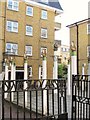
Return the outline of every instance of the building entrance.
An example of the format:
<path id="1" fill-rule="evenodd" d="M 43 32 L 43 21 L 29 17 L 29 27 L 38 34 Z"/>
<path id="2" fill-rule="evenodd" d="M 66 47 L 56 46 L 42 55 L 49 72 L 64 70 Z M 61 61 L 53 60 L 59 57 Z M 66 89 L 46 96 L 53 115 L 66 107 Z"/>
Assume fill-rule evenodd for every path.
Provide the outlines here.
<path id="1" fill-rule="evenodd" d="M 16 80 L 19 79 L 24 79 L 24 72 L 20 71 L 22 72 L 18 71 L 16 71 Z"/>

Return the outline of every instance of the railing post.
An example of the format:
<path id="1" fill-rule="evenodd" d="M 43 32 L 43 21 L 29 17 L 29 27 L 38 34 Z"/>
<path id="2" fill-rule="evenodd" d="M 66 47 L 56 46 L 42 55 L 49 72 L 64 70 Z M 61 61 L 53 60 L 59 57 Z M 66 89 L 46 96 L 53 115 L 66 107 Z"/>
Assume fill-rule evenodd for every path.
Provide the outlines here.
<path id="1" fill-rule="evenodd" d="M 85 75 L 84 70 L 84 64 L 82 64 L 82 75 Z M 82 91 L 84 91 L 84 82 L 83 80 L 82 83 Z M 84 80 L 84 76 L 83 79 Z"/>
<path id="2" fill-rule="evenodd" d="M 90 98 L 90 58 L 88 58 L 88 98 Z"/>
<path id="3" fill-rule="evenodd" d="M 28 71 L 27 64 L 27 58 L 24 58 L 24 81 L 25 79 L 24 84 L 24 89 L 27 89 L 27 81 L 26 81 L 28 78 L 28 74 L 27 76 Z M 27 106 L 27 91 L 25 91 L 25 106 Z"/>

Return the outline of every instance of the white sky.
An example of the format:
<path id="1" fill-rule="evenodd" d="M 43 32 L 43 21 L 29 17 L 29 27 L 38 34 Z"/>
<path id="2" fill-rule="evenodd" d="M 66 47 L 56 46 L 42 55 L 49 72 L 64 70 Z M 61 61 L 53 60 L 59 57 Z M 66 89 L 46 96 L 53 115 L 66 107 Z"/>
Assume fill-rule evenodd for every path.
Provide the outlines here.
<path id="1" fill-rule="evenodd" d="M 58 17 L 58 19 L 61 23 L 62 24 L 61 29 L 61 30 L 56 33 L 56 35 L 55 39 L 60 40 L 62 40 L 62 44 L 69 45 L 69 40 L 70 42 L 69 37 L 69 28 L 65 27 L 68 25 L 78 21 L 81 20 L 88 18 L 88 3 L 90 0 L 59 0 L 62 7 L 64 11 L 62 15 L 60 16 L 62 17 Z"/>

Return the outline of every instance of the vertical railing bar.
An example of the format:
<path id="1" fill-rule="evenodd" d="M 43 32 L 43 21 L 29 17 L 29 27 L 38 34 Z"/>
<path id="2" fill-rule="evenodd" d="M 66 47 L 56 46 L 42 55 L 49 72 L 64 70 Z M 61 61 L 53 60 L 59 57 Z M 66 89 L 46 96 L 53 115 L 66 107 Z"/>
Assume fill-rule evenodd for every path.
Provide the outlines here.
<path id="1" fill-rule="evenodd" d="M 41 93 L 42 97 L 42 118 L 43 116 L 43 88 L 42 91 L 42 95 Z"/>
<path id="2" fill-rule="evenodd" d="M 88 81 L 86 81 L 86 98 L 88 98 Z M 87 111 L 88 113 L 87 108 L 87 102 L 86 105 L 86 120 L 87 118 Z"/>
<path id="3" fill-rule="evenodd" d="M 49 116 L 49 89 L 47 87 L 47 116 Z"/>
<path id="4" fill-rule="evenodd" d="M 78 102 L 78 120 L 79 120 L 79 100 Z M 79 92 L 79 79 L 78 82 L 78 98 L 80 93 Z"/>
<path id="5" fill-rule="evenodd" d="M 19 97 L 18 94 L 18 90 L 17 92 L 17 120 L 18 120 L 19 116 L 18 104 Z"/>
<path id="6" fill-rule="evenodd" d="M 32 93 L 30 89 L 30 118 L 32 118 L 32 99 L 31 96 L 32 98 Z"/>
<path id="7" fill-rule="evenodd" d="M 76 112 L 77 106 L 76 102 L 77 103 L 75 100 L 75 120 L 76 120 L 76 116 L 77 114 Z M 75 98 L 77 96 L 77 92 L 76 85 L 75 86 Z"/>
<path id="8" fill-rule="evenodd" d="M 65 83 L 64 89 L 65 95 L 65 112 L 67 112 L 67 107 L 66 96 L 66 81 L 64 81 Z"/>
<path id="9" fill-rule="evenodd" d="M 38 117 L 38 92 L 36 88 L 36 120 Z"/>
<path id="10" fill-rule="evenodd" d="M 5 93 L 4 89 L 5 90 L 4 88 L 5 84 L 4 86 L 5 82 L 6 81 L 2 81 L 2 120 L 4 120 L 4 91 Z"/>
<path id="11" fill-rule="evenodd" d="M 83 103 L 83 119 L 85 119 L 85 103 Z M 84 88 L 83 93 L 83 97 L 85 97 L 85 80 L 83 80 Z"/>
<path id="12" fill-rule="evenodd" d="M 54 89 L 52 87 L 52 112 L 54 116 Z"/>
<path id="13" fill-rule="evenodd" d="M 88 118 L 90 118 L 90 90 L 88 89 L 88 93 L 89 91 L 88 96 Z M 89 86 L 87 87 L 90 88 L 90 79 L 88 82 L 88 83 Z"/>
<path id="14" fill-rule="evenodd" d="M 72 120 L 73 120 L 73 91 L 74 83 L 73 74 L 72 76 Z"/>
<path id="15" fill-rule="evenodd" d="M 12 100 L 11 102 L 12 97 L 11 99 L 12 96 L 11 93 L 12 95 L 11 91 L 12 92 L 10 88 L 10 91 L 10 120 L 12 120 L 12 108 L 11 104 Z M 10 86 L 11 88 L 12 84 L 9 80 L 10 84 Z"/>
<path id="16" fill-rule="evenodd" d="M 58 115 L 60 114 L 60 103 L 59 103 L 59 87 L 57 87 L 57 100 L 58 100 Z M 58 117 L 60 117 L 58 116 Z"/>
<path id="17" fill-rule="evenodd" d="M 80 102 L 80 118 L 82 118 L 82 102 Z M 81 100 L 82 98 L 82 78 L 81 80 Z"/>
<path id="18" fill-rule="evenodd" d="M 23 114 L 24 120 L 25 120 L 25 91 L 23 91 L 23 103 L 24 109 Z"/>
<path id="19" fill-rule="evenodd" d="M 83 102 L 83 119 L 85 119 L 85 104 Z"/>

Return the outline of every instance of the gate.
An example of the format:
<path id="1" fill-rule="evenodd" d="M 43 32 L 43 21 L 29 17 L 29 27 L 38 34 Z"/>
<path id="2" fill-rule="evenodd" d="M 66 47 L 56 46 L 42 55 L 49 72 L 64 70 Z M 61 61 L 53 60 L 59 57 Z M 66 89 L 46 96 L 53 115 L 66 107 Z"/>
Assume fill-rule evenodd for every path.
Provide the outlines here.
<path id="1" fill-rule="evenodd" d="M 13 119 L 20 120 L 18 119 L 31 120 L 62 120 L 60 119 L 67 120 L 68 118 L 66 100 L 66 80 L 53 80 L 49 79 L 51 80 L 6 80 L 2 81 L 2 120 L 8 119 L 13 120 Z M 24 87 L 20 87 L 22 84 L 23 82 Z"/>
<path id="2" fill-rule="evenodd" d="M 86 75 L 73 75 L 72 78 L 72 120 L 74 120 L 79 119 L 77 120 L 81 119 L 86 120 L 84 119 L 89 120 L 90 120 L 90 76 Z"/>

